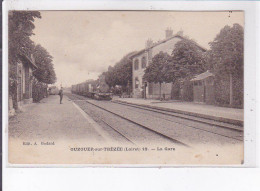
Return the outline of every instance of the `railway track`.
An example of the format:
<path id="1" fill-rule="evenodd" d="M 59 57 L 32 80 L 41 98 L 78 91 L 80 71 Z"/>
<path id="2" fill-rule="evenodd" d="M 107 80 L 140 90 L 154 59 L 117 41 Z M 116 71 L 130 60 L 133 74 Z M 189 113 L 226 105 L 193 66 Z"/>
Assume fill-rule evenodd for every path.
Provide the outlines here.
<path id="1" fill-rule="evenodd" d="M 155 113 L 159 113 L 164 115 L 176 117 L 187 120 L 193 121 L 199 124 L 199 123 L 204 124 L 211 125 L 216 127 L 223 128 L 223 129 L 228 128 L 228 130 L 235 131 L 242 133 L 244 133 L 242 129 L 238 127 L 230 126 L 227 127 L 226 124 L 219 124 L 216 122 L 210 123 L 210 120 L 205 121 L 202 119 L 200 119 L 192 117 L 190 118 L 186 116 L 173 114 L 169 112 L 162 111 L 154 109 L 142 107 L 143 106 L 137 106 L 129 104 L 121 104 L 124 105 L 142 110 L 144 110 Z M 89 99 L 81 96 L 75 95 L 78 99 L 86 101 L 87 103 L 92 105 L 98 108 L 115 115 L 120 118 L 132 123 L 138 126 L 148 130 L 157 134 L 169 140 L 172 140 L 172 142 L 181 144 L 187 146 L 186 144 L 176 140 L 161 132 L 157 131 L 154 130 L 144 125 L 130 119 L 119 114 L 109 110 L 99 105 L 95 104 L 87 100 Z M 173 123 L 179 124 L 202 131 L 214 134 L 231 139 L 233 139 L 239 141 L 243 141 L 243 136 L 239 137 L 230 136 L 217 132 L 215 132 L 211 130 L 200 128 L 199 125 L 193 126 L 195 125 L 182 124 L 184 123 L 177 122 L 173 120 L 164 118 L 165 117 L 161 117 L 155 116 L 158 118 L 169 121 Z M 112 125 L 111 128 L 113 128 Z"/>
<path id="2" fill-rule="evenodd" d="M 197 126 L 193 125 L 186 124 L 182 122 L 177 122 L 171 119 L 168 119 L 164 117 L 160 117 L 156 116 L 154 117 L 169 121 L 173 123 L 183 125 L 187 127 L 189 127 L 203 131 L 214 134 L 220 136 L 236 140 L 240 141 L 244 141 L 243 140 L 242 134 L 239 138 L 231 136 L 226 135 L 221 133 L 215 132 L 211 130 L 203 129 L 205 128 L 200 128 L 198 124 L 200 123 L 203 124 L 211 125 L 218 128 L 222 128 L 224 129 L 228 128 L 228 129 L 233 131 L 244 132 L 240 129 L 236 128 L 232 128 L 221 125 L 217 125 L 216 123 L 211 123 L 196 119 L 192 118 L 191 119 L 186 117 L 181 117 L 167 113 L 155 110 L 147 109 L 144 107 L 140 107 L 139 109 L 155 112 L 153 113 L 159 113 L 164 115 L 168 114 L 167 115 L 176 117 L 181 118 L 187 120 L 196 122 Z M 139 107 L 134 107 L 137 108 Z"/>
<path id="3" fill-rule="evenodd" d="M 201 118 L 203 119 L 201 119 L 197 117 L 191 116 L 186 116 L 182 114 L 179 114 L 155 109 L 153 109 L 141 106 L 138 106 L 134 104 L 130 104 L 119 102 L 113 102 L 118 104 L 125 105 L 131 107 L 140 109 L 153 112 L 155 113 L 159 113 L 165 115 L 171 116 L 195 122 L 198 124 L 205 124 L 210 125 L 213 127 L 214 127 L 231 130 L 232 131 L 236 131 L 241 133 L 240 137 L 227 136 L 227 135 L 212 131 L 213 130 L 207 130 L 199 127 L 199 125 L 193 126 L 195 125 L 191 125 L 185 124 L 182 122 L 177 122 L 173 120 L 169 119 L 167 119 L 164 117 L 160 117 L 156 116 L 156 118 L 159 118 L 164 120 L 171 121 L 172 123 L 184 125 L 188 127 L 189 127 L 214 134 L 232 139 L 240 141 L 243 141 L 243 127 L 230 124 L 222 122 L 217 122 L 213 120 Z"/>
<path id="4" fill-rule="evenodd" d="M 188 120 L 205 124 L 212 125 L 217 126 L 215 127 L 226 128 L 231 129 L 235 131 L 243 132 L 243 127 L 242 127 L 238 125 L 234 125 L 229 123 L 223 122 L 218 122 L 214 120 L 210 119 L 201 118 L 193 116 L 182 114 L 170 112 L 165 111 L 158 109 L 153 109 L 148 107 L 136 105 L 137 104 L 131 104 L 119 101 L 113 101 L 111 102 L 115 103 L 128 106 L 145 110 L 154 112 L 159 113 L 170 116 L 181 118 L 187 120 Z"/>
<path id="5" fill-rule="evenodd" d="M 112 126 L 103 120 L 102 119 L 98 119 L 100 120 L 107 126 L 113 130 L 121 136 L 128 142 L 129 142 L 134 145 L 138 145 L 132 141 L 132 140 L 122 133 Z"/>
<path id="6" fill-rule="evenodd" d="M 108 110 L 105 108 L 101 107 L 86 100 L 87 102 L 88 103 L 103 110 L 112 114 L 120 118 L 125 120 L 138 126 L 142 128 L 152 132 L 170 141 L 171 142 L 186 146 L 188 146 L 188 145 L 170 137 L 161 133 L 150 128 L 146 126 L 136 122 L 128 118 L 122 116 L 112 111 Z"/>
<path id="7" fill-rule="evenodd" d="M 92 103 L 87 100 L 89 99 L 78 95 L 73 94 L 73 96 L 77 98 L 78 100 L 83 101 L 87 101 L 85 102 L 93 106 L 109 113 L 115 115 L 113 116 L 119 117 L 119 118 L 131 123 L 139 127 L 140 128 L 144 129 L 157 135 L 167 140 L 172 143 L 177 144 L 188 147 L 190 147 L 190 146 L 184 143 L 166 135 L 162 133 L 152 129 L 146 126 L 136 122 L 130 119 L 116 113 L 100 106 L 96 104 Z M 112 129 L 125 139 L 132 144 L 137 145 L 137 143 L 136 143 L 129 138 L 125 134 L 120 132 L 119 130 L 115 128 L 107 122 L 99 118 L 96 122 L 99 120 L 107 126 Z M 77 100 L 72 100 L 75 101 Z"/>

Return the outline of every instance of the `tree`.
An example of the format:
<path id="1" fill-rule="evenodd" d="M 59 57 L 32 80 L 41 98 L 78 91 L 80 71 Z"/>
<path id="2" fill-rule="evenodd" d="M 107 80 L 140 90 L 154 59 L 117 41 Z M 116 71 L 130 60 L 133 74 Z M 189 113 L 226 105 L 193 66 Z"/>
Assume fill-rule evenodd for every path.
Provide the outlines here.
<path id="1" fill-rule="evenodd" d="M 47 50 L 40 45 L 36 45 L 35 49 L 34 47 L 33 55 L 35 60 L 35 64 L 38 66 L 37 70 L 35 70 L 33 74 L 38 81 L 47 84 L 52 84 L 56 82 L 56 76 L 53 65 L 52 60 L 53 62 L 53 57 L 49 54 Z"/>
<path id="2" fill-rule="evenodd" d="M 14 97 L 16 96 L 17 76 L 16 70 L 17 64 L 19 61 L 19 55 L 25 55 L 29 57 L 29 59 L 34 48 L 34 44 L 30 37 L 34 33 L 32 32 L 35 27 L 33 23 L 36 17 L 37 18 L 41 18 L 40 12 L 36 11 L 10 11 L 8 17 L 8 23 L 9 21 L 8 30 L 8 51 L 9 73 L 9 94 Z"/>
<path id="3" fill-rule="evenodd" d="M 167 71 L 168 71 L 169 76 L 173 76 L 177 79 L 186 80 L 191 78 L 195 75 L 205 71 L 205 50 L 197 45 L 194 41 L 188 39 L 184 39 L 176 43 L 175 47 L 173 50 L 172 55 L 172 59 Z"/>
<path id="4" fill-rule="evenodd" d="M 206 64 L 205 57 L 205 52 L 206 50 L 197 45 L 198 44 L 189 38 L 185 38 L 180 41 L 176 43 L 174 48 L 172 52 L 172 58 L 170 62 L 166 66 L 166 78 L 167 82 L 173 82 L 172 89 L 172 94 L 175 98 L 179 98 L 181 96 L 182 99 L 188 101 L 192 100 L 192 84 L 190 80 L 193 76 L 202 72 L 205 71 Z M 184 91 L 180 96 L 180 89 Z"/>
<path id="5" fill-rule="evenodd" d="M 53 57 L 49 54 L 47 50 L 40 45 L 36 45 L 33 51 L 33 56 L 35 60 L 35 64 L 37 65 L 37 69 L 33 72 L 33 84 L 32 82 L 33 87 L 33 91 L 32 93 L 34 102 L 37 102 L 41 100 L 47 92 L 47 90 L 48 84 L 52 84 L 56 82 L 56 76 L 53 65 L 52 60 L 53 62 Z"/>
<path id="6" fill-rule="evenodd" d="M 132 62 L 130 58 L 129 57 L 134 53 L 129 53 L 120 60 L 115 66 L 117 76 L 119 84 L 117 85 L 127 86 L 128 82 L 131 81 L 132 77 Z"/>
<path id="7" fill-rule="evenodd" d="M 107 84 L 108 84 L 110 88 L 115 86 L 116 84 L 116 80 L 114 76 L 114 68 L 111 66 L 109 66 L 107 71 L 103 73 L 105 76 L 105 80 Z"/>
<path id="8" fill-rule="evenodd" d="M 153 57 L 152 62 L 145 70 L 145 74 L 144 74 L 143 78 L 150 83 L 159 83 L 160 87 L 160 100 L 161 98 L 161 85 L 164 81 L 165 82 L 169 81 L 169 76 L 167 72 L 167 67 L 169 64 L 171 60 L 171 56 L 170 55 L 162 51 Z"/>
<path id="9" fill-rule="evenodd" d="M 123 57 L 120 61 L 116 63 L 114 67 L 110 66 L 109 65 L 108 71 L 104 73 L 106 82 L 110 87 L 114 87 L 117 85 L 119 85 L 123 87 L 123 89 L 126 89 L 129 84 L 131 83 L 132 79 L 132 62 L 130 58 L 130 56 L 134 54 L 136 52 L 131 52 Z M 131 88 L 131 85 L 130 86 Z"/>
<path id="10" fill-rule="evenodd" d="M 217 77 L 223 78 L 228 76 L 229 80 L 229 104 L 233 106 L 234 90 L 234 80 L 239 84 L 237 88 L 235 88 L 236 92 L 241 95 L 241 91 L 239 92 L 239 90 L 243 89 L 243 81 L 244 47 L 244 30 L 242 26 L 238 24 L 235 24 L 231 27 L 229 26 L 225 26 L 216 37 L 213 42 L 209 43 L 211 49 L 209 52 L 209 58 L 212 64 L 211 68 L 212 67 L 216 73 Z M 244 96 L 240 97 L 240 102 L 242 102 Z"/>

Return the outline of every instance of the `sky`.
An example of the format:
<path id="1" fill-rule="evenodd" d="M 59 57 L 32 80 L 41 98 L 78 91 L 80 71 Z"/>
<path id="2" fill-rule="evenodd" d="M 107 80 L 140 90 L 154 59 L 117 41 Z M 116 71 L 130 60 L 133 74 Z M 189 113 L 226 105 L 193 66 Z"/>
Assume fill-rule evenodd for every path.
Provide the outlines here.
<path id="1" fill-rule="evenodd" d="M 53 57 L 54 68 L 57 76 L 57 81 L 56 85 L 66 87 L 91 79 L 97 79 L 102 72 L 107 71 L 108 66 L 113 66 L 124 56 L 130 52 L 144 49 L 146 40 L 150 38 L 155 42 L 165 39 L 165 30 L 170 27 L 174 34 L 182 29 L 184 36 L 188 36 L 206 49 L 210 48 L 208 43 L 214 40 L 216 36 L 225 25 L 231 25 L 238 23 L 244 27 L 244 12 L 187 12 L 153 11 L 41 11 L 42 19 L 36 19 L 34 23 L 35 24 L 34 35 L 30 38 L 37 44 L 42 44 Z"/>

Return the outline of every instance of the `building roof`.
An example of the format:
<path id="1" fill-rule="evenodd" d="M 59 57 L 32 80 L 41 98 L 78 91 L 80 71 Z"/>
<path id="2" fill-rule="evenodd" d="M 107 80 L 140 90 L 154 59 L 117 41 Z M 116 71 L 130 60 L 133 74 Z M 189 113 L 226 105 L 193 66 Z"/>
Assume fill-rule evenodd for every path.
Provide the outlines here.
<path id="1" fill-rule="evenodd" d="M 28 63 L 30 65 L 32 65 L 30 66 L 36 69 L 39 68 L 37 66 L 32 59 L 31 59 L 26 55 L 22 54 L 24 55 L 19 55 L 19 56 L 22 60 L 20 61 L 24 60 L 22 61 L 26 61 L 26 63 Z"/>
<path id="2" fill-rule="evenodd" d="M 175 35 L 169 38 L 165 39 L 153 44 L 151 47 L 147 48 L 145 48 L 130 56 L 130 59 L 132 59 L 132 58 L 141 54 L 150 49 L 154 48 L 154 47 L 166 42 L 174 38 L 186 39 L 188 39 L 180 35 Z M 206 48 L 205 48 L 201 46 L 197 43 L 193 41 L 195 45 L 197 45 L 202 51 L 206 51 Z"/>
<path id="3" fill-rule="evenodd" d="M 189 81 L 198 81 L 203 80 L 211 76 L 213 76 L 215 75 L 208 71 L 205 72 L 200 74 L 196 76 L 192 79 Z"/>

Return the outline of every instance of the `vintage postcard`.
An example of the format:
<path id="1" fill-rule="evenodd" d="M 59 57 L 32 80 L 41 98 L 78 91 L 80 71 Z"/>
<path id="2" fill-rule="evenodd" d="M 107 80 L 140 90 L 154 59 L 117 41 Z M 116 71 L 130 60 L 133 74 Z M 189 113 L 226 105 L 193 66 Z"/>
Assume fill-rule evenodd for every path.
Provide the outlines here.
<path id="1" fill-rule="evenodd" d="M 244 35 L 245 27 L 243 11 L 111 11 L 57 11 L 25 10 L 21 11 L 9 10 L 8 15 L 8 162 L 11 165 L 67 164 L 96 165 L 152 165 L 169 166 L 178 165 L 242 165 L 244 161 Z"/>

